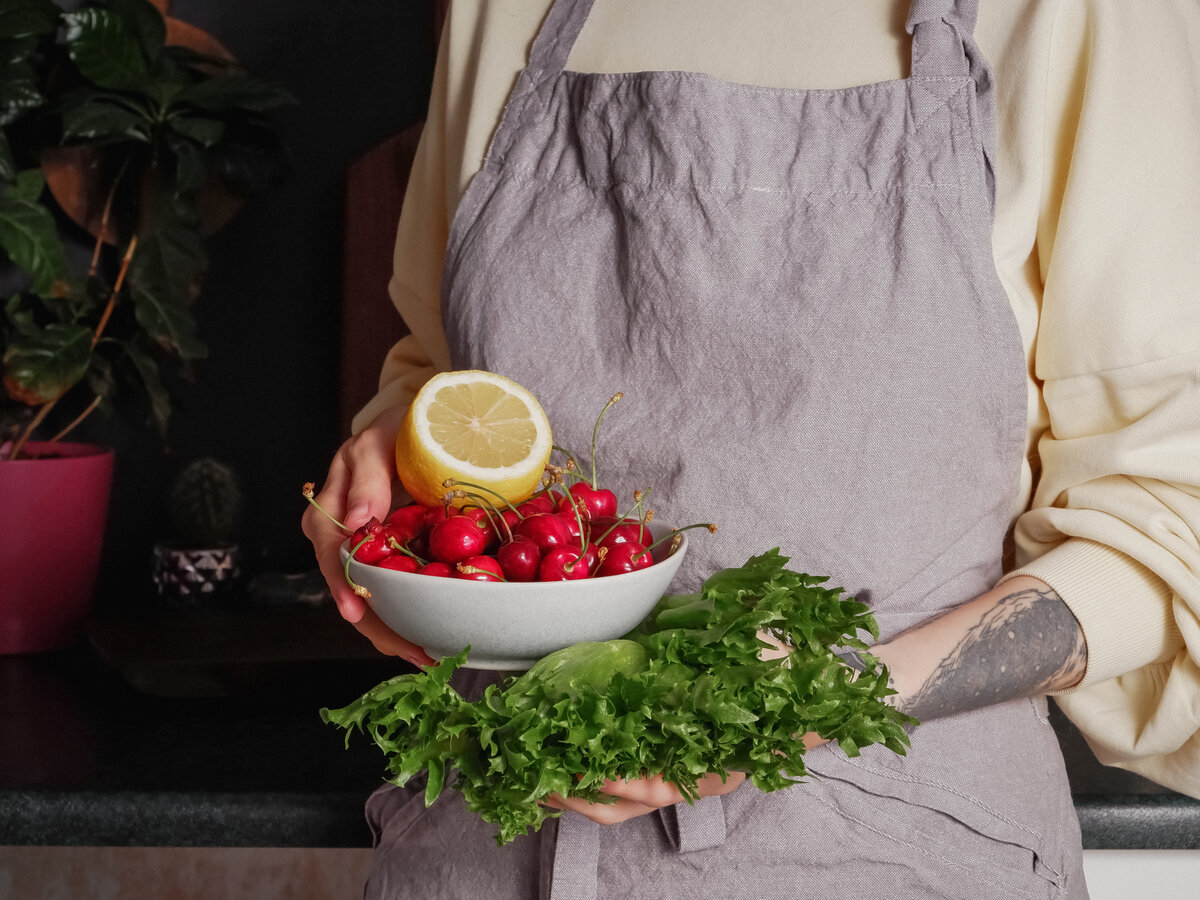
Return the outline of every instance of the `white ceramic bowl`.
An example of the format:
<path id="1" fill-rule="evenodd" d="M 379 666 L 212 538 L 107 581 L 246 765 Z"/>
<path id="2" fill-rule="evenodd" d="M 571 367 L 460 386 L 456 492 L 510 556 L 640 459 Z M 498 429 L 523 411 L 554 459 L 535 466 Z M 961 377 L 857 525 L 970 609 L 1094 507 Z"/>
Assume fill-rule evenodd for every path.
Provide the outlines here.
<path id="1" fill-rule="evenodd" d="M 667 557 L 668 541 L 654 551 L 656 564 L 631 573 L 571 581 L 518 583 L 480 582 L 402 572 L 350 561 L 350 577 L 370 591 L 369 605 L 391 629 L 419 645 L 434 659 L 453 655 L 470 645 L 467 668 L 524 670 L 549 653 L 578 642 L 610 640 L 622 636 L 639 624 L 666 592 L 687 550 L 687 534 L 682 534 L 678 549 Z M 657 524 L 650 526 L 657 540 L 670 530 Z M 342 546 L 342 559 L 346 558 L 348 547 Z"/>

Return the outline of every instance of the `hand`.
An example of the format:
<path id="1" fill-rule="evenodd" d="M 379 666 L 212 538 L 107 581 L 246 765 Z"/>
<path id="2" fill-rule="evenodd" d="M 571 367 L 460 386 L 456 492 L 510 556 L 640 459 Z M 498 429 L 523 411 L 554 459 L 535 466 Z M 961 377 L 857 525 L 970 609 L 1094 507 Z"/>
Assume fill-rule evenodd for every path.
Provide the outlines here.
<path id="1" fill-rule="evenodd" d="M 395 480 L 394 451 L 395 435 L 405 411 L 404 407 L 395 407 L 381 414 L 370 426 L 348 440 L 339 448 L 316 500 L 329 515 L 342 521 L 348 528 L 355 529 L 374 517 L 382 520 L 390 511 Z M 338 549 L 348 536 L 319 510 L 310 505 L 301 519 L 303 532 L 313 544 L 319 567 L 328 584 L 340 613 L 382 653 L 401 657 L 418 666 L 432 665 L 435 661 L 418 646 L 392 631 L 346 583 Z"/>
<path id="2" fill-rule="evenodd" d="M 685 800 L 684 796 L 675 785 L 663 781 L 661 774 L 648 778 L 605 782 L 602 792 L 618 798 L 614 804 L 592 803 L 581 798 L 570 797 L 566 798 L 556 794 L 551 795 L 544 801 L 546 805 L 565 810 L 573 810 L 599 824 L 610 825 L 650 813 Z M 746 779 L 746 774 L 732 771 L 723 782 L 719 774 L 711 773 L 700 778 L 697 786 L 700 797 L 724 795 L 736 790 Z"/>
<path id="3" fill-rule="evenodd" d="M 556 808 L 575 811 L 599 824 L 612 825 L 686 800 L 675 784 L 664 782 L 661 775 L 640 779 L 607 781 L 601 791 L 619 799 L 613 804 L 593 803 L 583 799 L 552 794 L 544 801 L 546 805 Z M 731 772 L 723 782 L 719 774 L 711 773 L 698 780 L 697 789 L 700 797 L 724 795 L 736 790 L 747 778 L 744 772 Z M 759 632 L 759 638 L 771 646 L 760 649 L 759 656 L 763 659 L 774 659 L 786 657 L 792 649 L 767 632 Z M 802 737 L 806 751 L 827 742 L 814 732 L 808 732 Z"/>

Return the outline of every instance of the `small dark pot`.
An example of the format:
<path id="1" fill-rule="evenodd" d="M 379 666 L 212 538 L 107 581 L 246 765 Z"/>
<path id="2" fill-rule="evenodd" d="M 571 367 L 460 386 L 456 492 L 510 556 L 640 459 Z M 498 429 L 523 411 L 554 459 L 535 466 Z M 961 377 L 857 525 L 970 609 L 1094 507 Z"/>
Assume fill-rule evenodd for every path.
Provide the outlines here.
<path id="1" fill-rule="evenodd" d="M 171 606 L 182 608 L 202 608 L 221 604 L 228 600 L 240 581 L 242 558 L 240 545 L 231 543 L 221 544 L 210 547 L 197 547 L 166 543 L 155 544 L 152 576 L 158 596 Z"/>

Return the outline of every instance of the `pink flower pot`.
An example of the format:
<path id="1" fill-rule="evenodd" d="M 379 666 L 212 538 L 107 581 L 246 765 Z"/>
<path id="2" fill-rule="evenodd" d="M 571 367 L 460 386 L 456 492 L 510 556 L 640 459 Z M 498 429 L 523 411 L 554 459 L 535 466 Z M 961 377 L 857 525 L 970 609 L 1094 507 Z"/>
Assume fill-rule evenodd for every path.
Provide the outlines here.
<path id="1" fill-rule="evenodd" d="M 25 453 L 33 459 L 0 460 L 0 654 L 30 653 L 66 647 L 80 638 L 83 623 L 91 611 L 105 533 L 114 457 L 111 449 L 83 444 L 28 444 Z"/>

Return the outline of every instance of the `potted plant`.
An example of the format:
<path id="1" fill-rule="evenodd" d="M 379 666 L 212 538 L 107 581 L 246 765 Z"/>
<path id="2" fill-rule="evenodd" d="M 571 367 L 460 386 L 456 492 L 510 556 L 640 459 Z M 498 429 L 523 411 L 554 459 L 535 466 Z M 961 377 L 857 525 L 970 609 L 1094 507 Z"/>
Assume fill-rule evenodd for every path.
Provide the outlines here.
<path id="1" fill-rule="evenodd" d="M 207 266 L 205 239 L 253 191 L 282 179 L 288 167 L 268 111 L 293 100 L 285 90 L 244 73 L 219 42 L 165 15 L 165 7 L 145 0 L 95 0 L 68 12 L 48 0 L 6 0 L 0 11 L 0 354 L 3 367 L 0 436 L 0 652 L 20 652 L 62 645 L 72 639 L 95 587 L 113 458 L 107 449 L 64 442 L 92 413 L 134 400 L 143 417 L 165 436 L 171 409 L 166 373 L 183 374 L 206 353 L 192 313 Z"/>
<path id="2" fill-rule="evenodd" d="M 237 540 L 243 497 L 237 472 L 228 464 L 209 456 L 190 461 L 172 480 L 166 504 L 175 539 L 155 543 L 153 578 L 158 595 L 170 608 L 197 609 L 218 605 L 225 600 L 241 578 L 242 552 Z"/>

